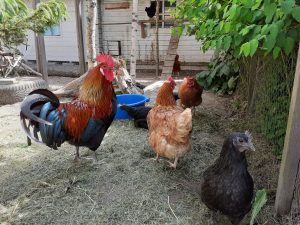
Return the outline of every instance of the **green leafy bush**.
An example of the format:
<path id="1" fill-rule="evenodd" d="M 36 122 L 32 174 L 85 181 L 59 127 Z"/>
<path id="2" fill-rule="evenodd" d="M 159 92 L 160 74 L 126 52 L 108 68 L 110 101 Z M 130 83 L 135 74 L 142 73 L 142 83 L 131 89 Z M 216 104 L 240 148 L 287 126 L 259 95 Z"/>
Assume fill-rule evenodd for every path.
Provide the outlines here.
<path id="1" fill-rule="evenodd" d="M 219 54 L 216 51 L 215 56 L 209 64 L 207 71 L 203 71 L 197 74 L 197 79 L 200 85 L 204 87 L 204 89 L 209 90 L 216 92 L 220 94 L 232 94 L 237 84 L 239 67 L 235 59 L 231 55 L 223 53 Z"/>
<path id="2" fill-rule="evenodd" d="M 295 44 L 299 42 L 300 38 L 300 0 L 295 0 L 230 0 L 226 1 L 218 0 L 184 0 L 179 3 L 176 9 L 172 14 L 180 23 L 183 30 L 190 35 L 195 35 L 196 39 L 202 41 L 203 45 L 203 50 L 214 49 L 228 51 L 232 51 L 236 58 L 243 56 L 253 56 L 259 49 L 266 54 L 272 54 L 275 59 L 282 53 L 289 55 L 294 48 Z"/>
<path id="3" fill-rule="evenodd" d="M 180 27 L 178 32 L 194 35 L 196 39 L 202 42 L 202 50 L 214 49 L 220 51 L 232 54 L 233 57 L 240 62 L 250 62 L 250 64 L 240 68 L 239 78 L 241 82 L 245 81 L 246 85 L 238 88 L 244 96 L 248 103 L 248 112 L 252 115 L 255 113 L 257 125 L 259 129 L 275 147 L 275 153 L 280 154 L 282 150 L 284 141 L 290 102 L 290 97 L 294 75 L 295 67 L 295 63 L 288 58 L 293 55 L 300 40 L 300 0 L 230 0 L 226 1 L 220 0 L 184 0 L 179 3 L 172 14 L 178 21 Z M 232 82 L 234 78 L 229 78 L 228 73 L 219 72 L 223 65 L 221 62 L 213 63 L 210 67 L 210 71 L 201 73 L 199 80 L 206 88 L 219 91 L 223 89 L 228 90 L 228 82 L 226 87 L 226 78 Z M 220 77 L 216 76 L 218 71 L 221 75 Z"/>

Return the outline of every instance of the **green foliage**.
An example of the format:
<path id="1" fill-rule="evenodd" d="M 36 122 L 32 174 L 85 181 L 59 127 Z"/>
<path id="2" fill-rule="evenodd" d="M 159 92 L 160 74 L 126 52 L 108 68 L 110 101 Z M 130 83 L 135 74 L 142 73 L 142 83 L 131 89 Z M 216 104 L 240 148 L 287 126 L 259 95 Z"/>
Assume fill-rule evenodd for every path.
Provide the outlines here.
<path id="1" fill-rule="evenodd" d="M 263 190 L 258 190 L 256 193 L 254 204 L 253 203 L 251 218 L 250 225 L 253 225 L 255 220 L 255 219 L 261 210 L 264 205 L 266 204 L 267 200 L 267 193 L 265 189 L 261 189 Z"/>
<path id="2" fill-rule="evenodd" d="M 184 0 L 177 4 L 177 9 L 171 13 L 178 20 L 181 25 L 181 31 L 183 28 L 186 34 L 195 35 L 197 40 L 201 40 L 203 44 L 203 50 L 213 49 L 229 51 L 237 58 L 244 56 L 253 56 L 258 50 L 263 51 L 265 55 L 269 54 L 276 58 L 282 53 L 289 55 L 292 51 L 296 43 L 300 42 L 300 0 L 295 0 L 230 0 L 226 1 L 218 0 Z"/>
<path id="3" fill-rule="evenodd" d="M 197 79 L 200 85 L 204 87 L 204 89 L 209 90 L 216 92 L 220 94 L 232 94 L 236 86 L 238 77 L 238 72 L 239 68 L 236 62 L 231 55 L 227 54 L 222 54 L 216 53 L 214 59 L 210 63 L 208 67 L 208 71 L 203 71 L 197 74 Z"/>
<path id="4" fill-rule="evenodd" d="M 4 46 L 16 46 L 24 42 L 28 29 L 40 33 L 44 32 L 46 28 L 56 24 L 63 18 L 65 18 L 67 14 L 65 5 L 62 0 L 49 0 L 49 1 L 40 3 L 35 10 L 29 9 L 23 0 L 0 0 L 0 49 Z"/>
<path id="5" fill-rule="evenodd" d="M 296 60 L 295 53 L 293 56 L 281 58 L 274 61 L 270 61 L 259 75 L 259 82 L 257 87 L 256 114 L 257 123 L 259 131 L 265 135 L 268 140 L 272 143 L 274 152 L 276 155 L 280 155 L 283 149 L 290 103 L 294 77 Z"/>

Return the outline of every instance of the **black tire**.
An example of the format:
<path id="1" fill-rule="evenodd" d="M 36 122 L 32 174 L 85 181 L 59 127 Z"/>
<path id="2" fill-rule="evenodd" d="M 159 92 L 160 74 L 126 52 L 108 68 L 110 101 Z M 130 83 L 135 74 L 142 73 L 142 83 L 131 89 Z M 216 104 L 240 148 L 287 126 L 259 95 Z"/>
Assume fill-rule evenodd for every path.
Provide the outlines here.
<path id="1" fill-rule="evenodd" d="M 9 104 L 13 104 L 17 102 L 23 101 L 24 97 L 30 93 L 32 91 L 36 89 L 43 88 L 48 88 L 48 87 L 47 83 L 43 80 L 39 78 L 33 77 L 20 77 L 16 78 L 14 83 L 12 84 L 6 85 L 8 84 L 1 85 L 0 83 L 0 105 Z"/>

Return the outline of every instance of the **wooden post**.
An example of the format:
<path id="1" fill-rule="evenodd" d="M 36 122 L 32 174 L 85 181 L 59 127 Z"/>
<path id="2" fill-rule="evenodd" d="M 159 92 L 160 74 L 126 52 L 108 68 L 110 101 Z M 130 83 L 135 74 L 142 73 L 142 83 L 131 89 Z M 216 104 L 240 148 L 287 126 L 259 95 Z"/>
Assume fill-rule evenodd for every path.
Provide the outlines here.
<path id="1" fill-rule="evenodd" d="M 296 69 L 293 88 L 291 101 L 290 105 L 288 121 L 283 152 L 281 165 L 278 184 L 277 191 L 276 195 L 275 208 L 277 214 L 282 215 L 286 214 L 290 212 L 294 193 L 296 176 L 298 171 L 300 160 L 300 101 L 300 47 L 299 45 L 298 53 Z"/>
<path id="2" fill-rule="evenodd" d="M 75 0 L 75 8 L 76 22 L 77 38 L 78 50 L 79 62 L 79 66 L 80 74 L 84 74 L 87 70 L 87 67 L 85 61 L 84 48 L 83 35 L 82 24 L 81 5 L 82 1 L 80 0 Z"/>
<path id="3" fill-rule="evenodd" d="M 154 37 L 156 37 L 155 42 L 156 40 L 156 76 L 159 77 L 159 62 L 160 64 L 159 56 L 159 10 L 160 0 L 156 0 L 156 27 L 155 32 L 156 36 Z"/>
<path id="4" fill-rule="evenodd" d="M 43 79 L 48 83 L 48 76 L 47 63 L 46 56 L 44 39 L 44 35 L 42 34 L 35 33 L 35 45 L 36 55 L 37 71 L 43 75 Z M 35 9 L 40 0 L 34 0 L 33 3 L 33 8 Z"/>

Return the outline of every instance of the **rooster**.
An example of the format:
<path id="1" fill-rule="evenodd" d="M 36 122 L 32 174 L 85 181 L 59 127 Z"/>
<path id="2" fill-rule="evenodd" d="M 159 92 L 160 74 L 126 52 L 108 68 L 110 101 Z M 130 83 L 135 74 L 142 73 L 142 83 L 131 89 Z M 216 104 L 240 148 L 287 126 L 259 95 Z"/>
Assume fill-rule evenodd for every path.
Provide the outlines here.
<path id="1" fill-rule="evenodd" d="M 80 160 L 79 146 L 84 146 L 92 150 L 92 156 L 93 164 L 97 164 L 97 160 L 95 152 L 100 145 L 105 134 L 113 121 L 117 108 L 117 102 L 112 83 L 114 77 L 113 70 L 114 65 L 112 56 L 102 54 L 97 56 L 98 65 L 90 70 L 87 75 L 80 88 L 78 97 L 67 103 L 60 103 L 57 97 L 50 91 L 46 89 L 39 89 L 32 92 L 25 98 L 21 105 L 21 110 L 20 114 L 21 124 L 28 137 L 37 142 L 43 143 L 56 150 L 65 140 L 76 147 L 75 160 Z M 29 130 L 32 125 L 33 131 Z M 27 124 L 26 120 L 29 120 L 29 124 Z M 40 134 L 41 140 L 40 139 L 38 134 Z"/>
<path id="2" fill-rule="evenodd" d="M 189 107 L 189 108 L 193 107 L 193 108 L 201 104 L 202 102 L 202 95 L 203 89 L 198 83 L 194 77 L 188 76 L 186 77 L 185 77 L 181 85 L 180 84 L 178 95 L 179 93 L 180 102 L 183 108 L 184 107 Z"/>
<path id="3" fill-rule="evenodd" d="M 147 121 L 149 129 L 149 142 L 151 146 L 156 153 L 156 162 L 160 156 L 165 157 L 169 159 L 174 159 L 173 163 L 169 161 L 170 167 L 176 169 L 178 159 L 191 149 L 190 139 L 192 128 L 192 116 L 190 108 L 184 109 L 176 105 L 176 101 L 173 95 L 173 91 L 176 84 L 172 77 L 169 77 L 167 81 L 164 82 L 158 93 L 156 100 L 156 104 L 150 111 L 147 117 Z"/>
<path id="4" fill-rule="evenodd" d="M 252 141 L 252 137 L 250 133 L 246 131 L 245 133 L 233 133 L 225 140 L 219 157 L 214 164 L 205 171 L 203 175 L 201 187 L 201 198 L 205 205 L 212 210 L 220 212 L 228 216 L 233 225 L 238 225 L 243 218 L 249 211 L 251 208 L 253 193 L 253 180 L 247 169 L 247 162 L 245 154 L 246 151 L 254 151 L 255 149 Z"/>

